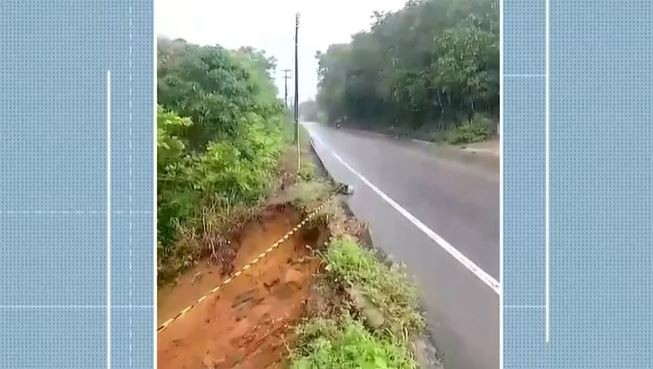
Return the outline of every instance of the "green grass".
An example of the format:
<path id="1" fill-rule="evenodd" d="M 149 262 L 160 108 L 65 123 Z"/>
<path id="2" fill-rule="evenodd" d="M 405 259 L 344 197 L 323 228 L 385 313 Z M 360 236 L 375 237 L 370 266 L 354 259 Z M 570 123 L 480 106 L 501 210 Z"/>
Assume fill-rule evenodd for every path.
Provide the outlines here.
<path id="1" fill-rule="evenodd" d="M 318 179 L 317 167 L 313 163 L 308 160 L 304 154 L 301 160 L 300 165 L 300 169 L 298 175 L 301 181 L 308 182 Z"/>
<path id="2" fill-rule="evenodd" d="M 457 126 L 447 133 L 446 138 L 447 142 L 451 144 L 459 144 L 481 142 L 489 139 L 492 135 L 492 121 L 486 117 L 476 113 L 473 118 L 469 121 Z"/>
<path id="3" fill-rule="evenodd" d="M 331 242 L 325 254 L 327 272 L 333 281 L 349 286 L 356 286 L 383 314 L 385 328 L 394 335 L 404 335 L 408 332 L 420 330 L 424 327 L 423 319 L 419 311 L 419 298 L 417 288 L 407 276 L 402 268 L 387 266 L 378 261 L 376 256 L 372 250 L 362 247 L 351 237 L 342 237 Z"/>
<path id="4" fill-rule="evenodd" d="M 416 369 L 417 365 L 408 347 L 400 342 L 396 342 L 392 337 L 378 335 L 370 332 L 359 322 L 346 315 L 337 320 L 325 319 L 314 319 L 298 327 L 298 344 L 291 356 L 290 369 Z"/>
<path id="5" fill-rule="evenodd" d="M 302 125 L 299 125 L 299 147 L 301 160 L 300 161 L 300 166 L 297 174 L 299 181 L 308 182 L 318 179 L 320 174 L 317 167 L 313 161 L 312 149 L 310 143 L 310 136 L 306 130 Z M 297 144 L 293 142 L 294 138 L 294 122 L 289 122 L 283 125 L 283 134 L 286 152 L 291 155 L 293 163 L 291 167 L 286 169 L 293 172 L 293 176 L 296 169 L 296 162 Z"/>
<path id="6" fill-rule="evenodd" d="M 293 204 L 301 210 L 304 211 L 310 211 L 323 203 L 323 201 L 327 199 L 334 189 L 326 182 L 314 180 L 316 181 L 304 182 L 300 182 L 293 186 L 288 190 L 292 199 Z"/>
<path id="7" fill-rule="evenodd" d="M 293 206 L 305 214 L 309 213 L 323 204 L 333 193 L 336 189 L 331 185 L 315 178 L 309 181 L 300 181 L 288 189 L 289 197 Z M 346 216 L 339 203 L 333 198 L 329 203 L 325 204 L 312 219 L 310 223 L 315 225 L 318 224 L 326 224 L 336 226 L 339 220 L 340 222 Z"/>
<path id="8" fill-rule="evenodd" d="M 294 141 L 295 125 L 293 118 L 290 116 L 287 120 L 287 124 L 284 124 L 282 130 L 284 138 L 286 142 L 291 143 Z M 308 146 L 310 142 L 310 136 L 304 127 L 299 123 L 299 139 L 300 147 L 304 148 Z"/>
<path id="9" fill-rule="evenodd" d="M 299 143 L 301 155 L 299 174 L 299 178 L 303 181 L 307 182 L 317 180 L 319 176 L 319 173 L 317 167 L 313 161 L 314 160 L 311 146 L 310 141 L 310 136 L 304 127 L 300 125 L 299 128 Z"/>
<path id="10" fill-rule="evenodd" d="M 310 150 L 310 135 L 305 128 L 305 127 L 300 124 L 299 127 L 299 136 L 300 146 L 303 148 L 309 148 Z"/>

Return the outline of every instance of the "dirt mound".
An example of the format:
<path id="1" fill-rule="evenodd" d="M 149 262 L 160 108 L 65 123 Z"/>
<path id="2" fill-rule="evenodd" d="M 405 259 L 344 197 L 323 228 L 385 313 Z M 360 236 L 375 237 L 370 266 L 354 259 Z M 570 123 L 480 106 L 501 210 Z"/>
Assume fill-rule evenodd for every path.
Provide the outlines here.
<path id="1" fill-rule="evenodd" d="M 319 262 L 309 256 L 307 245 L 314 247 L 325 241 L 323 231 L 315 229 L 309 230 L 304 229 L 293 236 L 259 263 L 253 266 L 215 295 L 209 298 L 158 334 L 158 369 L 243 368 L 261 369 L 281 367 L 282 361 L 287 352 L 291 325 L 299 319 L 305 310 L 314 274 L 317 270 Z M 288 208 L 269 213 L 246 228 L 236 245 L 237 251 L 233 270 L 239 270 L 293 228 L 299 219 Z M 177 285 L 160 291 L 158 317 L 159 323 L 163 322 L 219 284 L 223 278 L 215 267 L 201 265 L 183 276 Z"/>

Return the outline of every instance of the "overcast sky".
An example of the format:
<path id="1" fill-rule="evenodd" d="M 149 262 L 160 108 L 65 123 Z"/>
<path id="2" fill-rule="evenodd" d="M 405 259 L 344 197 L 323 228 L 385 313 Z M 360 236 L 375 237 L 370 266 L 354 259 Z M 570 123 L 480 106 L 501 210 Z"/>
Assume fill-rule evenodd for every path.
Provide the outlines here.
<path id="1" fill-rule="evenodd" d="M 315 96 L 317 81 L 317 62 L 314 57 L 316 50 L 325 51 L 329 44 L 349 41 L 352 34 L 369 28 L 373 11 L 399 10 L 407 0 L 288 0 L 282 1 L 260 0 L 242 0 L 238 1 L 216 0 L 155 0 L 155 21 L 157 34 L 173 38 L 182 38 L 190 42 L 205 45 L 219 44 L 228 48 L 237 48 L 241 46 L 250 46 L 265 50 L 267 55 L 276 57 L 278 61 L 276 81 L 282 97 L 283 91 L 283 79 L 281 69 L 294 69 L 294 18 L 296 12 L 300 12 L 299 47 L 299 90 L 300 102 Z M 294 81 L 289 80 L 289 100 L 292 100 Z"/>

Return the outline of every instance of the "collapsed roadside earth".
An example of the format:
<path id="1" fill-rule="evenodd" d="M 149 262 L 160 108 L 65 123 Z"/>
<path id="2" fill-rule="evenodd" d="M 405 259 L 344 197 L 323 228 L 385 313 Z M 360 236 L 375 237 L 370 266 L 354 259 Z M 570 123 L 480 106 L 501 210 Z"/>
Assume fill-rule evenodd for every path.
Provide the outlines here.
<path id="1" fill-rule="evenodd" d="M 159 293 L 159 325 L 166 325 L 158 334 L 158 368 L 164 368 L 346 368 L 438 368 L 432 347 L 422 334 L 424 325 L 421 315 L 417 290 L 402 269 L 385 261 L 371 246 L 369 234 L 365 226 L 350 216 L 343 201 L 343 190 L 329 181 L 304 138 L 302 145 L 304 158 L 300 169 L 288 168 L 281 189 L 253 214 L 250 221 L 231 237 L 229 264 L 201 262 L 179 277 L 176 284 L 162 287 Z"/>
<path id="2" fill-rule="evenodd" d="M 423 329 L 415 291 L 403 274 L 380 263 L 361 241 L 365 227 L 346 214 L 339 186 L 334 186 L 321 169 L 304 131 L 300 136 L 301 163 L 288 141 L 292 134 L 289 113 L 278 97 L 272 76 L 276 62 L 262 51 L 249 48 L 230 50 L 217 46 L 198 46 L 181 40 L 159 40 L 157 47 L 157 151 L 158 309 L 158 368 L 354 368 L 416 368 L 418 355 L 413 354 L 411 338 Z"/>

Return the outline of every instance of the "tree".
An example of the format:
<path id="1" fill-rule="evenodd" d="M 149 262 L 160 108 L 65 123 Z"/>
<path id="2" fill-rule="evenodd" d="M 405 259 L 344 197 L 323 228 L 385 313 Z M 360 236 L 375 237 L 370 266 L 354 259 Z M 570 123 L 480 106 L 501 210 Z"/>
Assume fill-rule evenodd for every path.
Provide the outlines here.
<path id="1" fill-rule="evenodd" d="M 201 248 L 193 251 L 191 256 L 183 242 L 179 243 L 180 229 L 188 229 L 204 223 L 204 214 L 209 211 L 217 217 L 211 224 L 216 233 L 227 234 L 231 216 L 258 202 L 274 187 L 278 161 L 283 145 L 282 125 L 288 124 L 283 104 L 277 97 L 277 91 L 271 76 L 276 62 L 261 51 L 251 48 L 228 50 L 218 46 L 197 46 L 181 40 L 160 40 L 158 44 L 158 119 L 157 134 L 158 206 L 159 276 L 164 279 L 191 265 L 189 260 L 207 250 Z"/>
<path id="2" fill-rule="evenodd" d="M 411 0 L 399 12 L 373 12 L 373 23 L 369 31 L 353 35 L 350 43 L 332 45 L 323 53 L 317 53 L 319 82 L 316 102 L 330 122 L 345 116 L 360 122 L 380 127 L 398 124 L 412 129 L 435 124 L 441 127 L 468 119 L 475 113 L 483 113 L 497 118 L 499 103 L 499 25 L 498 0 Z"/>
<path id="3" fill-rule="evenodd" d="M 267 58 L 263 52 L 250 48 L 244 48 L 234 51 L 230 51 L 219 46 L 197 46 L 180 40 L 169 42 L 160 42 L 158 46 L 158 101 L 164 108 L 174 111 L 182 116 L 191 118 L 194 123 L 189 133 L 190 146 L 194 149 L 203 149 L 211 139 L 234 137 L 242 124 L 246 113 L 253 112 L 261 116 L 270 116 L 283 111 L 283 104 L 276 98 L 277 90 L 270 76 L 276 62 L 271 58 Z"/>

